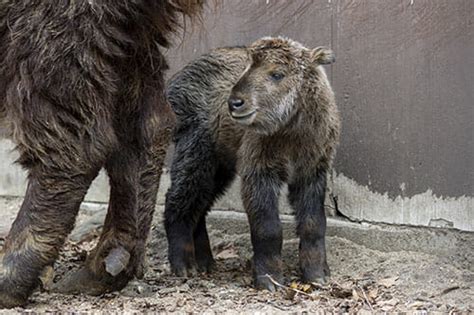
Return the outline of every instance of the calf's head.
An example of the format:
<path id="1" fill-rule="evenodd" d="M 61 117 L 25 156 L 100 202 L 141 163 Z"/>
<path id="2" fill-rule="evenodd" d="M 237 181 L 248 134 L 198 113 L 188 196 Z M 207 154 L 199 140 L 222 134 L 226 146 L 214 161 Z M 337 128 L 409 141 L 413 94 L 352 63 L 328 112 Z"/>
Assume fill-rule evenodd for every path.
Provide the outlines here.
<path id="1" fill-rule="evenodd" d="M 266 37 L 256 41 L 248 49 L 251 62 L 231 91 L 228 101 L 229 112 L 234 121 L 263 134 L 273 134 L 287 124 L 298 111 L 300 102 L 298 100 L 301 96 L 303 85 L 308 75 L 312 75 L 316 66 L 333 63 L 335 59 L 332 51 L 323 47 L 309 49 L 294 41 L 284 38 L 270 38 Z"/>

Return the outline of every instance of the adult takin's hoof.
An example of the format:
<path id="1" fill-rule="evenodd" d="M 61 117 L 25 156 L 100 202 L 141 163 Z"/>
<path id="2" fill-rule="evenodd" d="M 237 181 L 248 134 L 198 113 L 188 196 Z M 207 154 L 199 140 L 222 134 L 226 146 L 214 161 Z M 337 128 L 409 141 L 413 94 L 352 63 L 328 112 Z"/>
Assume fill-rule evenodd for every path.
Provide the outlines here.
<path id="1" fill-rule="evenodd" d="M 8 284 L 8 283 L 5 277 L 6 272 L 5 268 L 1 262 L 3 261 L 3 254 L 0 254 L 0 309 L 8 308 L 12 308 L 25 305 L 27 302 L 28 294 L 22 294 L 17 292 L 18 288 Z"/>
<path id="2" fill-rule="evenodd" d="M 122 247 L 118 246 L 110 251 L 103 261 L 104 268 L 96 267 L 97 272 L 92 271 L 87 261 L 85 266 L 76 271 L 69 274 L 57 284 L 53 286 L 53 291 L 65 294 L 79 294 L 81 293 L 95 296 L 114 291 L 118 291 L 124 288 L 132 277 L 127 271 L 127 268 L 131 259 L 130 253 Z M 94 259 L 89 260 L 90 265 L 95 265 L 92 263 Z M 93 255 L 100 255 L 97 250 Z"/>
<path id="3" fill-rule="evenodd" d="M 307 266 L 301 270 L 302 275 L 301 278 L 302 282 L 307 283 L 313 283 L 326 284 L 327 282 L 327 278 L 330 277 L 330 270 L 328 265 L 326 261 L 322 266 L 313 265 L 309 266 Z"/>
<path id="4" fill-rule="evenodd" d="M 26 297 L 18 296 L 13 295 L 7 292 L 7 288 L 5 288 L 3 282 L 2 284 L 2 280 L 0 280 L 0 309 L 3 309 L 8 308 L 6 309 L 13 308 L 23 306 L 28 303 L 27 302 L 27 298 Z"/>
<path id="5" fill-rule="evenodd" d="M 216 267 L 216 263 L 212 256 L 213 255 L 199 255 L 196 251 L 196 260 L 197 270 L 202 273 L 208 273 L 212 272 L 215 268 Z"/>
<path id="6" fill-rule="evenodd" d="M 54 292 L 73 295 L 78 294 L 84 294 L 94 296 L 102 295 L 102 294 L 115 291 L 119 291 L 125 287 L 130 279 L 130 277 L 121 274 L 115 277 L 108 274 L 100 276 L 96 275 L 86 267 L 81 267 L 80 269 L 69 274 L 68 274 L 61 280 L 52 287 L 52 291 Z"/>

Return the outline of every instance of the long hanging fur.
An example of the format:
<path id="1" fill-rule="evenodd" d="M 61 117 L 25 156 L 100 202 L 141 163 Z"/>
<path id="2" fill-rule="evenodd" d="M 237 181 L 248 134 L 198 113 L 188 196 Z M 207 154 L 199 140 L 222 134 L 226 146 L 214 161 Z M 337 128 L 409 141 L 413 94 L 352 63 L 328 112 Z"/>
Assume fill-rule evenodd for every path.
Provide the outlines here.
<path id="1" fill-rule="evenodd" d="M 85 265 L 79 272 L 72 275 L 63 287 L 74 292 L 97 294 L 122 288 L 130 278 L 143 274 L 144 250 L 154 208 L 157 187 L 170 131 L 174 123 L 174 116 L 165 99 L 163 75 L 167 65 L 161 50 L 170 45 L 170 37 L 183 25 L 184 17 L 198 17 L 203 4 L 203 0 L 133 0 L 127 1 L 105 0 L 0 0 L 0 125 L 16 143 L 20 156 L 18 161 L 28 172 L 29 181 L 24 203 L 0 254 L 0 308 L 24 304 L 38 282 L 38 278 L 44 267 L 53 264 L 66 237 L 72 228 L 80 203 L 100 168 L 105 167 L 110 178 L 111 194 L 104 230 L 96 249 L 90 254 Z"/>

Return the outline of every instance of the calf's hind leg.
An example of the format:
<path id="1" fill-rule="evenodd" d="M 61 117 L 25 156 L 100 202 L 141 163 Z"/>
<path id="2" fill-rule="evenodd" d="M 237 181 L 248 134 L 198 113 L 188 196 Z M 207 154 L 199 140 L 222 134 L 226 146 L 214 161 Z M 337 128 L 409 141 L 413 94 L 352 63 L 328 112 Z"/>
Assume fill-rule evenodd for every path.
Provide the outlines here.
<path id="1" fill-rule="evenodd" d="M 172 272 L 180 276 L 190 276 L 195 274 L 196 270 L 209 271 L 214 264 L 207 231 L 205 217 L 216 198 L 223 193 L 235 174 L 233 162 L 221 163 L 214 150 L 212 138 L 203 132 L 193 130 L 193 134 L 180 136 L 177 141 L 171 170 L 171 186 L 167 194 L 165 208 L 165 225 L 168 242 L 168 254 Z"/>
<path id="2" fill-rule="evenodd" d="M 220 157 L 214 178 L 214 188 L 212 202 L 210 202 L 205 210 L 202 214 L 195 228 L 193 233 L 195 252 L 195 256 L 198 269 L 201 272 L 210 272 L 216 263 L 213 258 L 206 226 L 206 215 L 215 200 L 222 195 L 235 177 L 235 160 L 232 158 L 226 158 Z"/>
<path id="3" fill-rule="evenodd" d="M 211 272 L 215 264 L 213 257 L 206 225 L 206 215 L 202 214 L 197 223 L 193 232 L 194 251 L 197 269 L 201 272 Z"/>

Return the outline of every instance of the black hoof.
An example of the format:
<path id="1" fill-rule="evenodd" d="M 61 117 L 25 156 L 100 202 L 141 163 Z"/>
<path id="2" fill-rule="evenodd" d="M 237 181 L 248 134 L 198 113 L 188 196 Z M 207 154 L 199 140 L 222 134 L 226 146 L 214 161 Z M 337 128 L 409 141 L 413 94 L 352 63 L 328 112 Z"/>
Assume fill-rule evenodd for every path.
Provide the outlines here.
<path id="1" fill-rule="evenodd" d="M 216 264 L 215 260 L 211 257 L 208 257 L 200 259 L 196 258 L 197 262 L 197 268 L 199 272 L 204 273 L 210 273 L 215 269 L 216 265 Z"/>
<path id="2" fill-rule="evenodd" d="M 330 271 L 329 267 L 327 263 L 324 263 L 323 266 L 318 265 L 320 266 L 312 265 L 314 266 L 309 266 L 301 270 L 302 274 L 302 281 L 306 283 L 313 283 L 311 282 L 322 284 L 326 284 L 327 282 L 327 278 L 330 277 Z"/>
<path id="3" fill-rule="evenodd" d="M 86 267 L 83 267 L 76 271 L 68 274 L 61 280 L 53 286 L 51 291 L 64 294 L 84 294 L 94 296 L 102 295 L 102 294 L 115 291 L 119 291 L 125 287 L 130 279 L 126 276 L 121 274 L 115 277 L 108 274 L 101 276 L 96 275 Z"/>
<path id="4" fill-rule="evenodd" d="M 195 263 L 186 267 L 171 267 L 171 270 L 176 276 L 181 277 L 186 277 L 188 278 L 195 277 L 198 273 Z"/>
<path id="5" fill-rule="evenodd" d="M 283 280 L 281 276 L 272 276 L 267 274 L 265 275 L 261 275 L 255 276 L 254 281 L 254 285 L 256 289 L 261 290 L 267 290 L 271 292 L 276 292 L 283 284 Z"/>
<path id="6" fill-rule="evenodd" d="M 0 280 L 0 309 L 7 309 L 24 306 L 27 302 L 27 298 L 22 297 L 13 295 L 9 293 L 7 293 Z"/>
<path id="7" fill-rule="evenodd" d="M 7 269 L 2 265 L 3 256 L 4 255 L 0 254 L 0 309 L 7 309 L 16 307 L 23 306 L 27 303 L 30 290 L 24 289 L 14 282 L 10 280 L 10 282 L 4 275 L 8 274 Z"/>

